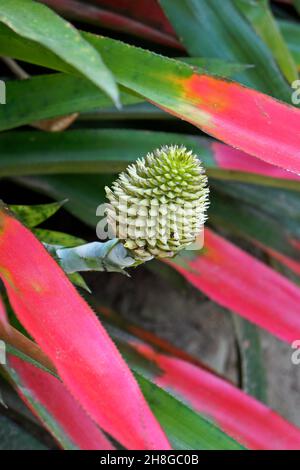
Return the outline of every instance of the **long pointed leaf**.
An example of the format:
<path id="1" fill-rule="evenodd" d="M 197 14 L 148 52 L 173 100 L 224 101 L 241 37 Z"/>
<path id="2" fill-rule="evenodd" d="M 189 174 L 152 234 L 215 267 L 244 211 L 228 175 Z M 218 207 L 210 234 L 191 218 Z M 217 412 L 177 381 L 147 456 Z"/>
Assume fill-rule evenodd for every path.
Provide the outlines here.
<path id="1" fill-rule="evenodd" d="M 138 449 L 170 448 L 168 442 L 149 409 L 136 383 L 111 340 L 88 306 L 79 295 L 55 262 L 33 235 L 2 208 L 0 215 L 0 274 L 8 293 L 11 304 L 22 323 L 53 362 L 65 384 L 100 426 L 129 448 Z"/>
<path id="2" fill-rule="evenodd" d="M 239 9 L 248 19 L 254 28 L 273 53 L 276 60 L 287 80 L 291 83 L 298 78 L 297 68 L 292 56 L 283 38 L 278 25 L 275 20 L 270 7 L 269 0 L 259 0 L 254 2 L 251 0 L 234 0 L 234 3 Z"/>
<path id="3" fill-rule="evenodd" d="M 157 352 L 145 344 L 131 341 L 131 345 L 145 358 L 150 361 L 147 369 L 149 374 L 152 362 L 152 372 L 154 363 L 159 368 L 157 375 L 152 373 L 152 379 L 157 385 L 170 391 L 200 412 L 206 414 L 226 432 L 250 449 L 271 450 L 279 449 L 283 450 L 300 449 L 300 430 L 273 411 L 252 397 L 243 392 L 221 378 L 206 370 L 180 359 Z"/>

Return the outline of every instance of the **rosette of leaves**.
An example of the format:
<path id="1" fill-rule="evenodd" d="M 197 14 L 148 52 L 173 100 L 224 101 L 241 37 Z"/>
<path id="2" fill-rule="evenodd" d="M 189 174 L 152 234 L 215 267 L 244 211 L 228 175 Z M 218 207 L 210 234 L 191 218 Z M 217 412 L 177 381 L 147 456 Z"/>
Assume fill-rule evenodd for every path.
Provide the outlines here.
<path id="1" fill-rule="evenodd" d="M 207 184 L 207 179 L 200 159 L 190 151 L 183 146 L 165 146 L 150 153 L 144 158 L 139 159 L 122 173 L 110 188 L 106 187 L 106 194 L 110 203 L 107 213 L 108 223 L 115 237 L 122 241 L 125 247 L 137 261 L 143 262 L 155 257 L 171 257 L 194 242 L 201 231 L 206 218 L 209 190 Z"/>

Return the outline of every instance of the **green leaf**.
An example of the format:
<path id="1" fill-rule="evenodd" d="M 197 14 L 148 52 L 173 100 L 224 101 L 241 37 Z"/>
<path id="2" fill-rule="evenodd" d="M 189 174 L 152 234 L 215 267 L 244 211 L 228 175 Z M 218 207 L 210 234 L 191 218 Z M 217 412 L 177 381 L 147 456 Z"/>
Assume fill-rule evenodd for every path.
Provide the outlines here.
<path id="1" fill-rule="evenodd" d="M 258 186 L 254 184 L 245 184 L 229 182 L 225 185 L 221 185 L 218 181 L 214 181 L 213 184 L 222 194 L 232 197 L 241 202 L 243 202 L 257 209 L 263 213 L 276 220 L 288 233 L 296 238 L 300 239 L 300 214 L 299 210 L 300 204 L 300 196 L 299 192 L 280 189 Z"/>
<path id="2" fill-rule="evenodd" d="M 290 101 L 290 90 L 281 73 L 269 49 L 251 27 L 247 21 L 240 13 L 232 0 L 221 1 L 215 0 L 160 0 L 160 3 L 173 26 L 191 56 L 202 56 L 219 58 L 224 60 L 235 61 L 240 63 L 253 64 L 254 68 L 236 76 L 237 80 L 247 85 L 286 101 Z"/>
<path id="3" fill-rule="evenodd" d="M 253 67 L 253 65 L 249 64 L 233 62 L 217 58 L 205 57 L 183 57 L 177 59 L 195 67 L 193 68 L 201 73 L 206 73 L 224 77 L 231 77 L 237 74 L 249 69 Z"/>
<path id="4" fill-rule="evenodd" d="M 7 417 L 0 414 L 0 450 L 46 450 L 45 446 L 26 431 Z"/>
<path id="5" fill-rule="evenodd" d="M 72 214 L 94 228 L 99 221 L 99 219 L 96 215 L 97 208 L 106 198 L 104 190 L 104 185 L 110 185 L 114 180 L 116 176 L 106 175 L 78 175 L 59 175 L 55 176 L 47 176 L 19 178 L 16 181 L 41 193 L 46 194 L 54 199 L 59 200 L 63 199 L 67 197 L 68 201 L 64 207 Z"/>
<path id="6" fill-rule="evenodd" d="M 33 230 L 34 235 L 42 242 L 46 244 L 63 246 L 64 247 L 75 247 L 81 244 L 85 244 L 85 240 L 75 236 L 66 233 L 38 228 Z M 82 276 L 77 272 L 73 272 L 75 273 L 68 274 L 70 281 L 75 285 L 85 290 L 90 293 L 92 293 Z"/>
<path id="7" fill-rule="evenodd" d="M 0 21 L 16 33 L 23 38 L 33 41 L 43 46 L 58 56 L 66 63 L 75 69 L 98 87 L 106 92 L 113 100 L 117 105 L 119 101 L 118 90 L 113 76 L 102 60 L 100 55 L 82 36 L 71 24 L 64 20 L 44 5 L 30 0 L 0 0 Z"/>
<path id="8" fill-rule="evenodd" d="M 34 205 L 10 205 L 10 208 L 24 224 L 31 228 L 35 227 L 43 222 L 49 218 L 53 215 L 64 205 L 66 201 L 57 202 L 48 204 Z"/>
<path id="9" fill-rule="evenodd" d="M 263 361 L 259 328 L 245 319 L 234 314 L 232 314 L 232 320 L 234 324 L 236 333 L 237 341 L 240 353 L 242 381 L 242 387 L 249 395 L 253 396 L 262 402 L 267 404 L 267 386 L 265 368 Z"/>
<path id="10" fill-rule="evenodd" d="M 268 0 L 234 0 L 235 4 L 238 8 L 246 17 L 270 49 L 287 80 L 291 83 L 298 78 L 297 67 L 279 28 L 270 8 Z"/>
<path id="11" fill-rule="evenodd" d="M 300 0 L 293 0 L 293 4 L 297 11 L 300 16 Z"/>
<path id="12" fill-rule="evenodd" d="M 300 64 L 300 28 L 299 23 L 293 23 L 288 21 L 280 20 L 278 23 L 283 36 L 288 45 L 289 49 L 292 54 L 297 65 L 299 70 Z"/>

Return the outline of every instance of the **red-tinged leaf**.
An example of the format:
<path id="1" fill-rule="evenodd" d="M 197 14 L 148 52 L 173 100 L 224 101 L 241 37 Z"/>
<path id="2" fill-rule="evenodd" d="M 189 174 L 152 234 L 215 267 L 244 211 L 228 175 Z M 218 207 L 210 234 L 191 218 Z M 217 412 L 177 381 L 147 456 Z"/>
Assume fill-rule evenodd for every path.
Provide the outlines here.
<path id="1" fill-rule="evenodd" d="M 131 0 L 94 0 L 95 3 L 108 8 L 123 15 L 133 18 L 151 26 L 156 29 L 174 37 L 175 39 L 176 34 L 170 23 L 164 13 L 157 0 L 139 0 L 138 2 L 134 2 Z"/>
<path id="2" fill-rule="evenodd" d="M 57 378 L 18 358 L 13 356 L 9 356 L 9 366 L 17 373 L 20 385 L 17 389 L 20 396 L 31 410 L 48 430 L 57 440 L 57 433 L 53 432 L 52 425 L 49 426 L 48 420 L 42 417 L 37 411 L 41 406 L 50 414 L 62 431 L 71 441 L 75 446 L 82 450 L 113 450 L 114 448 L 111 443 L 84 411 L 64 386 Z M 30 395 L 30 401 L 24 393 L 24 388 Z M 33 401 L 39 404 L 37 408 L 33 405 Z"/>
<path id="3" fill-rule="evenodd" d="M 0 322 L 5 329 L 6 330 L 8 331 L 9 327 L 8 319 L 7 316 L 5 307 L 2 299 L 0 294 Z"/>
<path id="4" fill-rule="evenodd" d="M 176 38 L 174 32 L 170 33 L 171 28 L 163 13 L 156 3 L 152 2 L 155 8 L 160 14 L 159 22 L 156 19 L 156 24 L 152 25 L 151 17 L 146 21 L 146 15 L 152 10 L 146 4 L 142 5 L 136 4 L 124 8 L 119 11 L 116 5 L 111 2 L 101 2 L 99 7 L 91 4 L 84 4 L 75 0 L 42 0 L 43 3 L 56 10 L 57 12 L 66 16 L 70 19 L 87 22 L 95 25 L 126 33 L 167 46 L 182 50 L 184 49 Z M 138 17 L 138 13 L 142 13 L 142 17 Z M 107 6 L 113 9 L 102 8 Z M 135 9 L 137 14 L 132 15 Z"/>
<path id="5" fill-rule="evenodd" d="M 215 161 L 219 168 L 261 175 L 273 178 L 288 179 L 299 181 L 300 185 L 300 177 L 294 173 L 289 172 L 283 169 L 265 162 L 246 153 L 223 144 L 217 143 L 211 143 Z"/>
<path id="6" fill-rule="evenodd" d="M 178 87 L 182 89 L 183 102 L 177 106 L 176 114 L 185 117 L 189 116 L 188 120 L 206 132 L 234 147 L 238 148 L 269 163 L 300 174 L 300 110 L 296 108 L 282 103 L 266 95 L 244 87 L 236 83 L 219 80 L 213 77 L 194 74 L 189 78 L 178 82 Z"/>
<path id="7" fill-rule="evenodd" d="M 161 372 L 158 376 L 152 378 L 158 386 L 168 390 L 188 403 L 198 411 L 208 416 L 225 432 L 249 449 L 266 450 L 285 450 L 300 449 L 300 429 L 288 422 L 275 412 L 244 392 L 240 390 L 225 380 L 200 367 L 183 360 L 157 352 L 146 344 L 131 341 L 131 345 L 141 354 L 157 365 Z"/>
<path id="8" fill-rule="evenodd" d="M 6 287 L 11 304 L 21 322 L 52 361 L 64 383 L 94 420 L 106 431 L 125 446 L 131 449 L 170 449 L 169 443 L 147 404 L 136 382 L 115 346 L 90 308 L 77 292 L 63 272 L 32 233 L 24 227 L 2 208 L 0 215 L 0 275 Z"/>
<path id="9" fill-rule="evenodd" d="M 213 300 L 263 328 L 284 341 L 291 342 L 300 336 L 300 289 L 286 278 L 220 236 L 206 228 L 203 254 L 198 255 L 192 260 L 184 259 L 184 264 L 173 261 L 167 261 L 176 269 L 192 284 Z"/>

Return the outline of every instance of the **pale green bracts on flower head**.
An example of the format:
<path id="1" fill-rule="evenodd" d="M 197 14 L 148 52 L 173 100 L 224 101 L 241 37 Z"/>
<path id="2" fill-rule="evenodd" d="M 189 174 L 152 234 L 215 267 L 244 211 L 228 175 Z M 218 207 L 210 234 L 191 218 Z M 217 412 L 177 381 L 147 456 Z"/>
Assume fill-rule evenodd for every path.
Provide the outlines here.
<path id="1" fill-rule="evenodd" d="M 113 184 L 111 188 L 106 188 L 106 193 L 111 205 L 108 211 L 108 222 L 115 236 L 121 240 L 137 261 L 145 261 L 154 257 L 171 257 L 184 248 L 194 242 L 202 230 L 206 217 L 209 190 L 207 184 L 207 178 L 199 158 L 184 147 L 172 146 L 167 146 L 159 149 L 138 160 L 127 168 Z"/>

